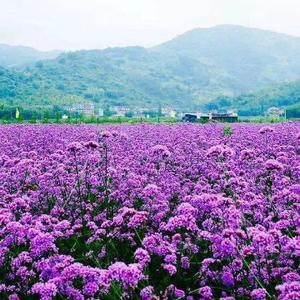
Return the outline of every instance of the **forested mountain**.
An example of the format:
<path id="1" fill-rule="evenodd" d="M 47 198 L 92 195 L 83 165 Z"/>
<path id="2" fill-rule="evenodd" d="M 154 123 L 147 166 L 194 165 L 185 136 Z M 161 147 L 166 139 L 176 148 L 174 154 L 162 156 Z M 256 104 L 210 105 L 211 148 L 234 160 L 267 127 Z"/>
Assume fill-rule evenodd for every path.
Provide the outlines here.
<path id="1" fill-rule="evenodd" d="M 236 110 L 242 115 L 254 116 L 257 115 L 262 115 L 266 112 L 268 108 L 273 107 L 289 108 L 288 109 L 299 107 L 300 103 L 300 80 L 295 82 L 287 83 L 274 86 L 270 88 L 263 89 L 254 93 L 242 94 L 236 97 L 232 97 L 220 96 L 215 99 L 204 104 L 204 109 L 209 110 L 224 111 L 232 109 Z"/>
<path id="2" fill-rule="evenodd" d="M 276 83 L 294 81 L 300 78 L 300 38 L 263 30 L 231 25 L 223 25 L 207 29 L 195 29 L 180 36 L 166 43 L 153 48 L 153 50 L 162 53 L 192 58 L 217 70 L 217 74 L 212 73 L 211 77 L 213 81 L 217 75 L 223 75 L 223 79 L 219 81 L 219 85 L 224 87 L 230 92 L 237 94 L 251 91 L 261 89 Z"/>
<path id="3" fill-rule="evenodd" d="M 166 104 L 178 107 L 191 106 L 202 90 L 206 93 L 217 93 L 218 88 L 210 79 L 210 68 L 206 65 L 187 57 L 171 56 L 153 52 L 140 47 L 130 47 L 126 48 L 114 48 L 102 50 L 80 51 L 61 54 L 57 59 L 40 61 L 33 65 L 25 68 L 20 74 L 26 78 L 28 86 L 32 86 L 31 94 L 23 97 L 23 92 L 24 87 L 22 83 L 16 83 L 16 96 L 7 95 L 6 100 L 12 101 L 16 104 L 27 100 L 30 95 L 30 103 L 39 103 L 43 101 L 49 101 L 53 98 L 64 96 L 76 96 L 99 103 L 112 105 L 147 106 L 162 104 Z"/>
<path id="4" fill-rule="evenodd" d="M 41 60 L 48 59 L 52 59 L 57 57 L 62 51 L 39 51 L 35 49 L 29 47 L 19 46 L 13 46 L 4 44 L 0 44 L 0 66 L 7 67 L 18 67 Z"/>
<path id="5" fill-rule="evenodd" d="M 219 107 L 221 98 L 225 101 L 221 107 L 235 107 L 242 111 L 254 110 L 259 113 L 270 106 L 294 104 L 287 101 L 277 101 L 273 87 L 281 83 L 300 80 L 300 38 L 262 30 L 230 25 L 225 25 L 206 29 L 195 29 L 161 45 L 148 49 L 140 47 L 114 48 L 63 53 L 53 59 L 42 59 L 37 62 L 32 62 L 16 69 L 0 69 L 0 102 L 12 105 L 48 105 L 52 103 L 59 104 L 67 101 L 91 101 L 105 105 L 149 106 L 168 105 L 181 109 L 206 108 Z M 274 90 L 283 89 L 285 94 L 286 87 L 281 85 Z M 293 89 L 296 94 L 299 85 L 295 84 Z M 4 66 L 13 65 L 4 59 Z M 3 58 L 0 53 L 0 66 Z"/>

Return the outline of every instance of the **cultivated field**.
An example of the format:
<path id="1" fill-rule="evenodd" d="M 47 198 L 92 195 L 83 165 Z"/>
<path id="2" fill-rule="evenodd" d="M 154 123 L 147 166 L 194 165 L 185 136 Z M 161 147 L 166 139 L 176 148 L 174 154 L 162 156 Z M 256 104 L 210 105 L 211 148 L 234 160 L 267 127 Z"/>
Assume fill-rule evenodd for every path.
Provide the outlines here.
<path id="1" fill-rule="evenodd" d="M 25 125 L 0 127 L 0 299 L 71 299 L 78 300 L 91 299 L 221 299 L 225 300 L 242 299 L 300 299 L 300 125 L 296 123 L 270 125 L 234 125 L 230 128 L 219 125 L 163 125 L 85 126 Z"/>

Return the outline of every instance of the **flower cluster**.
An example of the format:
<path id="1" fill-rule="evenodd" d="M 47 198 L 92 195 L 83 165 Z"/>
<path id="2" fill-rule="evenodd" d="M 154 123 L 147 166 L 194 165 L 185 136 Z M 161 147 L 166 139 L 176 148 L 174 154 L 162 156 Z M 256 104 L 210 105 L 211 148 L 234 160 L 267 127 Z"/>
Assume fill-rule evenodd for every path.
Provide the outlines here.
<path id="1" fill-rule="evenodd" d="M 276 298 L 284 300 L 300 298 L 300 125 L 294 123 L 267 126 L 233 124 L 231 136 L 223 136 L 223 125 L 166 125 L 108 126 L 68 126 L 36 125 L 2 126 L 0 130 L 0 299 L 40 299 L 44 300 L 59 299 L 153 299 L 221 299 L 225 300 L 242 299 L 262 300 Z"/>

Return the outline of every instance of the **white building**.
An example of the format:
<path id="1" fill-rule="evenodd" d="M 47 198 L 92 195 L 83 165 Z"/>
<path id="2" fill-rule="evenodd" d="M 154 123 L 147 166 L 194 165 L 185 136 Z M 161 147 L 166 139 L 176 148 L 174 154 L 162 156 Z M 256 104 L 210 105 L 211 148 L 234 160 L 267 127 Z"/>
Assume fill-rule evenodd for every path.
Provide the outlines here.
<path id="1" fill-rule="evenodd" d="M 277 107 L 272 107 L 267 110 L 267 115 L 273 117 L 281 117 L 285 115 L 285 110 Z"/>

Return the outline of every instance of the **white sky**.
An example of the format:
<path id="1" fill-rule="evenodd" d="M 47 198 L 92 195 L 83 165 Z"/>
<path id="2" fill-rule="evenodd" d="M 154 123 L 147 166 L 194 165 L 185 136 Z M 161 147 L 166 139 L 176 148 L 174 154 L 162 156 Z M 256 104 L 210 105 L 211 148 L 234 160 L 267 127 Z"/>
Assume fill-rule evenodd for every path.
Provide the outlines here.
<path id="1" fill-rule="evenodd" d="M 59 49 L 72 50 L 136 45 L 145 46 L 151 46 L 168 40 L 179 34 L 197 27 L 208 27 L 220 24 L 236 24 L 272 30 L 300 36 L 300 0 L 0 0 L 0 43 L 31 46 L 42 50 Z"/>

